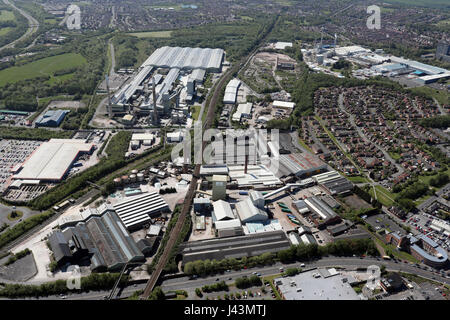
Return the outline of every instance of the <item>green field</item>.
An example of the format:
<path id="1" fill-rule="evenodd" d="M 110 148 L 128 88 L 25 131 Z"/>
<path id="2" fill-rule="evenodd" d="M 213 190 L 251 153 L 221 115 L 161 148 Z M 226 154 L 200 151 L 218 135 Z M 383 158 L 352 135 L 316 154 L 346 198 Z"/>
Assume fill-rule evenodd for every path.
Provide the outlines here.
<path id="1" fill-rule="evenodd" d="M 367 183 L 371 182 L 365 177 L 359 176 L 351 176 L 347 177 L 348 180 L 354 183 Z"/>
<path id="2" fill-rule="evenodd" d="M 201 106 L 199 105 L 194 105 L 196 106 L 192 106 L 192 117 L 194 121 L 197 121 L 198 119 L 201 108 Z"/>
<path id="3" fill-rule="evenodd" d="M 445 26 L 450 25 L 450 19 L 445 19 L 447 20 L 442 20 L 435 24 L 438 26 Z"/>
<path id="4" fill-rule="evenodd" d="M 15 20 L 15 17 L 13 12 L 12 11 L 4 10 L 0 10 L 0 21 L 6 21 Z"/>
<path id="5" fill-rule="evenodd" d="M 58 20 L 54 18 L 45 18 L 45 23 L 52 24 L 57 24 L 58 22 Z"/>
<path id="6" fill-rule="evenodd" d="M 0 28 L 0 36 L 5 35 L 10 31 L 11 31 L 12 28 L 10 27 L 3 27 L 5 28 Z"/>
<path id="7" fill-rule="evenodd" d="M 41 59 L 21 66 L 8 68 L 0 71 L 0 87 L 8 83 L 12 83 L 23 80 L 33 78 L 44 75 L 48 75 L 52 77 L 54 72 L 60 70 L 80 66 L 86 63 L 86 59 L 79 54 L 71 53 L 64 54 Z"/>
<path id="8" fill-rule="evenodd" d="M 450 96 L 445 91 L 441 90 L 432 89 L 432 88 L 425 86 L 421 86 L 423 87 L 416 87 L 409 90 L 413 93 L 420 94 L 424 94 L 431 97 L 435 98 L 439 103 L 442 106 L 450 103 Z"/>
<path id="9" fill-rule="evenodd" d="M 151 31 L 149 32 L 144 32 L 128 33 L 129 35 L 134 36 L 140 38 L 170 38 L 172 33 L 172 31 Z"/>
<path id="10" fill-rule="evenodd" d="M 394 4 L 404 5 L 411 6 L 418 6 L 435 8 L 446 7 L 449 5 L 448 0 L 387 0 L 383 2 Z"/>
<path id="11" fill-rule="evenodd" d="M 375 186 L 376 192 L 377 200 L 385 206 L 389 207 L 393 205 L 395 199 L 395 195 L 390 192 L 381 186 L 377 185 Z M 374 197 L 373 188 L 372 186 L 369 190 L 369 194 L 373 197 Z"/>

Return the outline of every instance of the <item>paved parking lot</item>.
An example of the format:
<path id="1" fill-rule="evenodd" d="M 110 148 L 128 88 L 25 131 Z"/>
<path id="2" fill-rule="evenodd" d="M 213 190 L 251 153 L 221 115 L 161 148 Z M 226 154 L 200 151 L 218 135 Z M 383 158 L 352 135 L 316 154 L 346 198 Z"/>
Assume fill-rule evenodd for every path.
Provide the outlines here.
<path id="1" fill-rule="evenodd" d="M 39 141 L 11 140 L 1 140 L 0 143 L 0 194 L 4 191 L 11 180 L 10 179 L 12 175 L 11 169 L 13 169 L 17 165 L 24 162 L 32 153 L 36 148 L 43 143 Z"/>
<path id="2" fill-rule="evenodd" d="M 366 218 L 366 222 L 372 226 L 376 231 L 378 231 L 382 229 L 386 229 L 389 232 L 397 232 L 397 231 L 403 234 L 405 233 L 404 229 L 400 227 L 397 223 L 392 220 L 391 220 L 384 214 L 376 214 L 378 215 L 373 215 Z"/>

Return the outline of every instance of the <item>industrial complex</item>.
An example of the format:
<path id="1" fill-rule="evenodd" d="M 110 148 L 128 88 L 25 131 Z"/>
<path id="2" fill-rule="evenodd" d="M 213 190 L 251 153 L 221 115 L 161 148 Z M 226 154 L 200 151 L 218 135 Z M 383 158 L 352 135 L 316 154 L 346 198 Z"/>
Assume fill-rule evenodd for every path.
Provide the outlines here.
<path id="1" fill-rule="evenodd" d="M 188 125 L 188 118 L 191 113 L 190 106 L 198 99 L 196 87 L 201 86 L 207 73 L 221 73 L 225 54 L 223 49 L 166 47 L 156 49 L 141 66 L 135 75 L 115 93 L 108 99 L 107 114 L 109 118 L 116 117 L 124 126 L 132 126 L 137 123 L 154 126 L 166 126 L 183 124 Z"/>

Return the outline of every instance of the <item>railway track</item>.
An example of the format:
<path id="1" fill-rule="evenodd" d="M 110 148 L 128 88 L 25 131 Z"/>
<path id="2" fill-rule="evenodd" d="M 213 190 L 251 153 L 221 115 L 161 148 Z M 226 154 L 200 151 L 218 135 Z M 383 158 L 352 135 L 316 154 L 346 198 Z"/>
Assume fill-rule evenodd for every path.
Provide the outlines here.
<path id="1" fill-rule="evenodd" d="M 141 297 L 141 299 L 148 299 L 152 292 L 164 268 L 167 264 L 168 260 L 186 219 L 191 207 L 197 186 L 201 164 L 197 164 L 195 167 L 192 180 L 185 199 L 180 215 L 167 243 L 155 269 L 152 273 Z M 214 92 L 212 97 L 208 105 L 206 121 L 203 125 L 203 130 L 209 129 L 214 118 L 215 114 L 215 110 L 223 88 L 230 76 L 237 75 L 253 55 L 257 52 L 259 45 L 257 45 L 248 55 L 244 57 L 224 74 L 216 86 L 213 88 Z M 268 30 L 265 36 L 261 39 L 259 43 L 263 42 L 272 29 L 279 17 L 276 18 L 272 25 Z M 202 141 L 202 150 L 205 149 L 207 141 Z"/>

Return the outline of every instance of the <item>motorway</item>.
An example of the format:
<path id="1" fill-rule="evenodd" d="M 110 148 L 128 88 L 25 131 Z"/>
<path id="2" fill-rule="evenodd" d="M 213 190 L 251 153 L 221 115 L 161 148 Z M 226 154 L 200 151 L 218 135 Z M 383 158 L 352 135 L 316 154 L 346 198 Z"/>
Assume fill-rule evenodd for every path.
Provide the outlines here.
<path id="1" fill-rule="evenodd" d="M 28 24 L 29 26 L 26 32 L 21 37 L 6 45 L 0 48 L 0 52 L 4 49 L 11 48 L 13 48 L 16 43 L 23 40 L 38 30 L 39 26 L 39 22 L 29 14 L 25 11 L 17 7 L 12 3 L 8 0 L 3 0 L 3 1 L 7 6 L 11 6 L 12 7 L 16 10 L 28 20 Z"/>
<path id="2" fill-rule="evenodd" d="M 435 281 L 450 285 L 450 278 L 445 278 L 434 272 L 421 269 L 409 263 L 387 261 L 370 257 L 361 258 L 349 257 L 325 257 L 319 260 L 309 262 L 305 262 L 304 270 L 328 267 L 339 267 L 348 270 L 355 270 L 358 268 L 366 268 L 371 265 L 386 266 L 386 270 L 391 271 L 398 271 L 417 275 Z M 161 285 L 164 292 L 175 290 L 183 290 L 192 291 L 205 285 L 216 283 L 217 279 L 225 281 L 229 284 L 233 283 L 235 279 L 245 276 L 249 276 L 256 272 L 261 274 L 261 276 L 268 276 L 280 273 L 279 268 L 282 267 L 287 268 L 296 267 L 300 267 L 301 263 L 284 264 L 278 263 L 271 266 L 259 267 L 243 270 L 227 272 L 220 274 L 203 277 L 191 280 L 186 276 L 172 279 L 164 280 Z M 93 291 L 85 293 L 71 294 L 66 296 L 68 300 L 102 300 L 104 296 L 109 295 L 110 291 Z M 135 291 L 144 289 L 147 284 L 143 284 L 129 285 L 121 291 L 119 298 L 124 298 L 132 295 Z M 61 296 L 57 296 L 40 297 L 39 300 L 60 300 Z M 37 298 L 31 297 L 26 299 L 34 300 Z"/>

